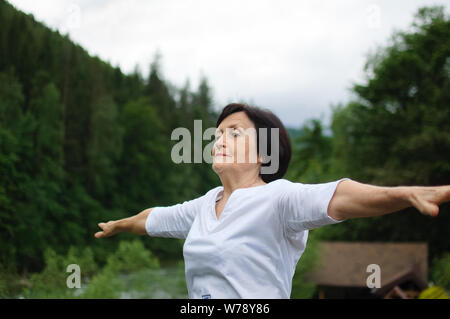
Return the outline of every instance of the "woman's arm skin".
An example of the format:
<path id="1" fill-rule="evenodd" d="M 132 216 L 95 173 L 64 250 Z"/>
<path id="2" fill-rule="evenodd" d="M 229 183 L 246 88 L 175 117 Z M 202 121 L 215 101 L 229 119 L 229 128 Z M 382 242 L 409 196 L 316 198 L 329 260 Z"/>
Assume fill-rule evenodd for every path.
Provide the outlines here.
<path id="1" fill-rule="evenodd" d="M 352 180 L 346 180 L 339 183 L 328 207 L 328 215 L 337 220 L 343 220 L 351 218 L 372 217 L 392 213 L 412 206 L 419 210 L 422 214 L 434 217 L 438 215 L 439 211 L 438 205 L 450 201 L 450 185 L 438 186 L 406 186 L 384 187 L 360 183 Z"/>
<path id="2" fill-rule="evenodd" d="M 134 216 L 114 221 L 109 221 L 106 223 L 99 223 L 98 226 L 103 230 L 94 234 L 95 238 L 99 238 L 108 237 L 112 236 L 120 232 L 130 232 L 139 235 L 145 235 L 146 233 L 145 225 L 147 217 L 153 208 L 150 208 L 145 210 Z"/>

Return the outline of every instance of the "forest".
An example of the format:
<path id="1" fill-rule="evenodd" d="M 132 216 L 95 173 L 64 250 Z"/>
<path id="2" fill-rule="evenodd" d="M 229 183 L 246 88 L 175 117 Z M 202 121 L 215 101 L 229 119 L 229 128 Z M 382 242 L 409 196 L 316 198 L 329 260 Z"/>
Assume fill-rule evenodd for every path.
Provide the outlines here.
<path id="1" fill-rule="evenodd" d="M 174 87 L 160 72 L 160 55 L 154 55 L 149 74 L 142 75 L 138 67 L 129 75 L 88 52 L 65 35 L 53 30 L 4 1 L 0 0 L 0 170 L 0 298 L 57 298 L 74 297 L 99 298 L 150 297 L 144 293 L 127 295 L 126 291 L 144 291 L 148 282 L 159 282 L 150 298 L 186 296 L 182 255 L 183 239 L 140 237 L 125 233 L 106 240 L 95 240 L 98 222 L 128 217 L 150 207 L 170 205 L 200 196 L 221 183 L 208 163 L 175 163 L 170 160 L 172 146 L 171 133 L 177 126 L 193 130 L 194 120 L 202 120 L 203 128 L 214 127 L 219 114 L 214 109 L 212 90 L 207 78 L 202 78 L 198 87 L 192 89 L 188 78 L 183 88 Z M 415 13 L 409 29 L 395 32 L 387 42 L 367 57 L 365 68 L 366 81 L 352 85 L 354 98 L 349 102 L 330 101 L 332 110 L 331 135 L 325 133 L 327 127 L 318 119 L 310 119 L 299 128 L 289 128 L 294 154 L 285 178 L 295 182 L 316 183 L 331 181 L 345 176 L 364 183 L 386 186 L 409 185 L 442 185 L 450 183 L 450 22 L 444 7 L 423 7 Z M 426 217 L 413 208 L 381 217 L 352 220 L 314 230 L 310 235 L 310 244 L 299 262 L 294 280 L 292 298 L 311 298 L 315 285 L 304 281 L 304 275 L 314 267 L 317 241 L 324 240 L 379 242 L 427 242 L 429 249 L 429 278 L 436 284 L 450 290 L 450 242 L 448 238 L 450 207 L 449 203 L 441 205 L 438 219 Z M 82 269 L 84 288 L 78 297 L 66 285 L 66 265 L 77 263 Z M 173 287 L 170 294 L 164 292 L 165 285 Z"/>

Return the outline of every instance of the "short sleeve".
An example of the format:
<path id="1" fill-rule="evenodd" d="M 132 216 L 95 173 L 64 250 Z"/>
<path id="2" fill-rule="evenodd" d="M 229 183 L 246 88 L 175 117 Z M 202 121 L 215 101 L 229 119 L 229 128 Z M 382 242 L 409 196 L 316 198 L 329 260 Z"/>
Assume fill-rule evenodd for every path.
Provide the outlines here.
<path id="1" fill-rule="evenodd" d="M 170 206 L 160 206 L 154 207 L 148 216 L 145 224 L 145 228 L 148 235 L 154 237 L 182 238 L 186 238 L 197 213 L 201 210 L 201 208 L 205 201 L 206 195 L 204 195 L 195 199 L 187 201 Z"/>
<path id="2" fill-rule="evenodd" d="M 282 187 L 284 188 L 279 197 L 279 206 L 282 223 L 287 233 L 298 232 L 312 229 L 330 224 L 339 223 L 343 221 L 336 220 L 328 215 L 328 207 L 338 185 L 342 181 L 351 179 L 343 178 L 338 180 L 326 183 L 310 184 L 296 183 L 286 180 Z"/>

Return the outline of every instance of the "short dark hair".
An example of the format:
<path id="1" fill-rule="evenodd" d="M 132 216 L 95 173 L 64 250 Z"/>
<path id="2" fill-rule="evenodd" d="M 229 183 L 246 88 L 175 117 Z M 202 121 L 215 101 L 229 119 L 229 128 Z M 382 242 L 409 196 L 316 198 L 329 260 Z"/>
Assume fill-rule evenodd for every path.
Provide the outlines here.
<path id="1" fill-rule="evenodd" d="M 232 114 L 240 111 L 244 112 L 253 123 L 256 129 L 257 142 L 257 151 L 259 155 L 260 128 L 267 128 L 267 151 L 268 155 L 272 153 L 271 144 L 271 128 L 279 128 L 279 166 L 277 171 L 273 174 L 260 174 L 261 178 L 267 183 L 281 178 L 286 174 L 291 157 L 291 143 L 286 129 L 279 118 L 269 110 L 241 103 L 232 103 L 225 106 L 222 111 L 217 120 L 216 126 L 217 128 L 225 118 Z M 263 163 L 262 166 L 269 166 L 271 163 Z"/>

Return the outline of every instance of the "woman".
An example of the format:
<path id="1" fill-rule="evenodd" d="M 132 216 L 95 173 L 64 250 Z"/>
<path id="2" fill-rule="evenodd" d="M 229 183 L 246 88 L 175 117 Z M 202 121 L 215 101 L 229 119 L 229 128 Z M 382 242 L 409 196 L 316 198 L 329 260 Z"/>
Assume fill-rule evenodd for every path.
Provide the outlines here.
<path id="1" fill-rule="evenodd" d="M 289 298 L 296 265 L 305 248 L 309 230 L 324 225 L 338 223 L 351 218 L 370 217 L 391 213 L 414 205 L 423 215 L 437 216 L 439 210 L 438 205 L 450 200 L 450 186 L 425 187 L 415 186 L 382 187 L 364 184 L 345 178 L 326 183 L 316 184 L 294 183 L 282 178 L 287 169 L 291 154 L 290 143 L 287 132 L 280 120 L 272 112 L 247 105 L 234 103 L 226 106 L 217 120 L 216 139 L 212 150 L 214 171 L 219 175 L 222 185 L 212 189 L 201 197 L 171 206 L 149 208 L 132 217 L 98 224 L 102 230 L 95 234 L 96 238 L 108 237 L 122 231 L 161 237 L 186 238 L 183 251 L 188 292 L 190 298 Z M 277 164 L 278 168 L 274 173 L 261 173 L 268 164 L 260 145 L 266 146 L 269 152 L 276 148 L 278 152 Z M 278 132 L 278 139 L 273 145 L 271 135 Z M 257 135 L 246 134 L 254 129 Z M 269 134 L 260 134 L 264 128 Z M 250 160 L 255 153 L 257 161 Z"/>

